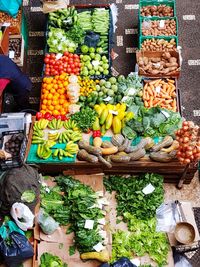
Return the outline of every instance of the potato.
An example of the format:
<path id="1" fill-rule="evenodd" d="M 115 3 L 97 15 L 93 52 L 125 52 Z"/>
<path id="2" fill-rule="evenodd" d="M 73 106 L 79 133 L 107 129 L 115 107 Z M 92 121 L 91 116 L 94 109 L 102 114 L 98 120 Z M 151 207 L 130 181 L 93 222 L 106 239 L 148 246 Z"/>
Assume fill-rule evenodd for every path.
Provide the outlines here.
<path id="1" fill-rule="evenodd" d="M 164 16 L 173 17 L 174 15 L 174 11 L 172 7 L 165 5 L 161 5 L 163 4 L 156 6 L 155 5 L 151 5 L 145 6 L 141 8 L 141 15 L 144 16 L 158 16 L 162 17 Z"/>
<path id="2" fill-rule="evenodd" d="M 177 63 L 177 58 L 173 57 L 170 57 L 169 60 L 170 63 Z"/>

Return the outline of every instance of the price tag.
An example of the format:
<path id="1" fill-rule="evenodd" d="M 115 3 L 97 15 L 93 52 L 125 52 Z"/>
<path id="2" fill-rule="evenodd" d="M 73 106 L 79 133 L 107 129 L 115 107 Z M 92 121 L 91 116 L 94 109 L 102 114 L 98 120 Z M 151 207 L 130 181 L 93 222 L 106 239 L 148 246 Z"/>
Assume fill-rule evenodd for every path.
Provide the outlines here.
<path id="1" fill-rule="evenodd" d="M 59 52 L 56 56 L 56 60 L 59 60 L 62 56 L 61 52 L 60 54 Z"/>
<path id="2" fill-rule="evenodd" d="M 114 115 L 118 115 L 118 112 L 117 111 L 109 110 L 109 114 L 110 113 Z"/>
<path id="3" fill-rule="evenodd" d="M 155 188 L 150 182 L 145 188 L 144 187 L 142 191 L 145 195 L 150 194 L 155 190 Z"/>
<path id="4" fill-rule="evenodd" d="M 161 89 L 160 85 L 159 87 L 158 85 L 155 89 L 157 93 L 160 93 Z"/>
<path id="5" fill-rule="evenodd" d="M 103 100 L 107 102 L 109 102 L 112 98 L 109 96 L 103 99 Z"/>
<path id="6" fill-rule="evenodd" d="M 165 21 L 164 20 L 160 20 L 159 25 L 160 28 L 164 28 L 165 26 Z"/>
<path id="7" fill-rule="evenodd" d="M 102 243 L 98 243 L 97 245 L 93 246 L 93 249 L 98 252 L 102 251 L 104 249 L 104 245 L 103 247 Z"/>
<path id="8" fill-rule="evenodd" d="M 15 56 L 15 51 L 11 51 L 13 50 L 9 51 L 9 58 L 13 59 Z"/>
<path id="9" fill-rule="evenodd" d="M 162 114 L 167 118 L 171 117 L 170 116 L 166 111 L 162 110 L 161 109 Z"/>
<path id="10" fill-rule="evenodd" d="M 4 27 L 9 27 L 11 24 L 12 23 L 6 22 L 1 25 Z"/>
<path id="11" fill-rule="evenodd" d="M 89 229 L 93 229 L 94 225 L 94 220 L 89 220 L 89 219 L 85 221 L 85 223 L 84 228 Z"/>

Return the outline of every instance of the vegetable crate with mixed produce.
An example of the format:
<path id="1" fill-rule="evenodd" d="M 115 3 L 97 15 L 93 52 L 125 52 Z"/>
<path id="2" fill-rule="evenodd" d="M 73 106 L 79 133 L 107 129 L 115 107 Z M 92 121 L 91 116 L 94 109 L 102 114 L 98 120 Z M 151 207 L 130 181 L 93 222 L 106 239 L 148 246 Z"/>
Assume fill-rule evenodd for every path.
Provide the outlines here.
<path id="1" fill-rule="evenodd" d="M 112 24 L 112 14 L 109 6 L 97 6 L 75 6 L 70 7 L 50 13 L 48 19 L 48 26 L 47 41 L 48 47 L 46 48 L 46 52 L 60 53 L 63 54 L 64 52 L 75 53 L 75 52 L 79 54 L 81 58 L 81 75 L 97 77 L 97 76 L 102 77 L 106 76 L 110 74 L 110 68 L 111 60 L 110 55 L 111 51 L 112 31 L 113 33 Z M 73 66 L 68 66 L 67 70 L 66 65 L 66 59 L 63 65 L 63 63 L 58 67 L 52 67 L 53 71 L 52 73 L 49 69 L 49 64 L 45 68 L 45 74 L 48 75 L 58 72 L 58 74 L 65 69 L 69 74 L 73 73 Z M 45 58 L 45 64 L 49 59 Z M 72 68 L 72 72 L 68 69 Z"/>

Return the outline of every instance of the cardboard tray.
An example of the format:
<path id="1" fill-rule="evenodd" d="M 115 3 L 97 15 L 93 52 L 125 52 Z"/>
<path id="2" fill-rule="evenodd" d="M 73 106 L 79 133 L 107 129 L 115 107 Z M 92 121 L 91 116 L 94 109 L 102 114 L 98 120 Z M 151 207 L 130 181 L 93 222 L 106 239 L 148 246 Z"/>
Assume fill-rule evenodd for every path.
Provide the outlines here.
<path id="1" fill-rule="evenodd" d="M 158 78 L 178 78 L 180 75 L 180 71 L 181 67 L 180 58 L 179 52 L 175 51 L 171 51 L 169 52 L 172 56 L 177 58 L 178 64 L 179 66 L 178 71 L 174 71 L 167 75 L 165 74 L 161 74 L 153 75 L 145 72 L 140 69 L 138 64 L 138 74 L 145 77 Z M 137 63 L 139 62 L 139 58 L 141 57 L 154 58 L 158 58 L 162 56 L 163 52 L 159 52 L 145 51 L 138 50 L 137 52 L 136 50 L 136 59 Z"/>
<path id="2" fill-rule="evenodd" d="M 9 39 L 21 39 L 21 48 L 20 57 L 15 58 L 11 59 L 20 67 L 23 67 L 25 54 L 25 46 L 24 39 L 22 35 L 10 35 Z"/>

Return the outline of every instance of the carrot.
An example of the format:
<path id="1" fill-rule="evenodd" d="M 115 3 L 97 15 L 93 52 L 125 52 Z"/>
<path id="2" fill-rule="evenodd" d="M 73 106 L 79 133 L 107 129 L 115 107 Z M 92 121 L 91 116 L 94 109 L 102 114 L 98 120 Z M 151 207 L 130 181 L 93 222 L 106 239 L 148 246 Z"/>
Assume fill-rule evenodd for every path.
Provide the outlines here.
<path id="1" fill-rule="evenodd" d="M 157 83 L 159 81 L 160 83 L 161 79 L 158 80 L 154 80 L 150 82 L 149 81 L 149 85 L 153 85 Z"/>
<path id="2" fill-rule="evenodd" d="M 147 91 L 143 90 L 143 100 L 146 100 L 146 92 Z"/>
<path id="3" fill-rule="evenodd" d="M 177 96 L 175 92 L 174 92 L 170 95 L 174 98 Z"/>
<path id="4" fill-rule="evenodd" d="M 174 84 L 175 82 L 175 80 L 167 79 L 168 83 L 170 83 Z"/>
<path id="5" fill-rule="evenodd" d="M 145 107 L 149 107 L 149 105 L 148 101 L 144 101 L 144 105 Z"/>
<path id="6" fill-rule="evenodd" d="M 153 105 L 153 96 L 151 96 L 149 102 L 149 107 L 152 107 Z"/>
<path id="7" fill-rule="evenodd" d="M 148 101 L 150 98 L 148 91 L 146 93 L 146 100 Z"/>
<path id="8" fill-rule="evenodd" d="M 166 99 L 170 99 L 172 98 L 168 95 L 161 93 L 161 97 Z"/>
<path id="9" fill-rule="evenodd" d="M 174 99 L 172 103 L 172 110 L 175 111 L 176 111 L 177 107 L 176 106 L 176 99 Z"/>
<path id="10" fill-rule="evenodd" d="M 157 105 L 161 105 L 164 100 L 162 99 L 163 100 L 159 100 L 157 103 Z"/>
<path id="11" fill-rule="evenodd" d="M 171 99 L 167 100 L 164 101 L 168 104 L 174 101 Z"/>
<path id="12" fill-rule="evenodd" d="M 165 84 L 164 83 L 162 87 L 163 91 L 167 92 L 166 91 L 167 87 L 166 83 Z"/>
<path id="13" fill-rule="evenodd" d="M 162 81 L 160 78 L 159 81 L 158 79 L 154 85 L 154 87 L 155 87 L 159 86 Z"/>
<path id="14" fill-rule="evenodd" d="M 154 94 L 152 89 L 151 86 L 148 86 L 147 89 L 146 89 L 150 96 L 153 96 Z"/>
<path id="15" fill-rule="evenodd" d="M 146 83 L 144 87 L 144 92 L 148 86 L 148 83 Z"/>

